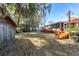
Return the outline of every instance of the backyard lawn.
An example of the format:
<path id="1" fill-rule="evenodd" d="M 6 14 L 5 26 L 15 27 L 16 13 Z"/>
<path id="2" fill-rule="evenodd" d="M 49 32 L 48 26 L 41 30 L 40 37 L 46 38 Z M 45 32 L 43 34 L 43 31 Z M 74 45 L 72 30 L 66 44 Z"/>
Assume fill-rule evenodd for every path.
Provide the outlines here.
<path id="1" fill-rule="evenodd" d="M 69 55 L 67 56 L 75 55 L 79 55 L 79 43 L 77 42 L 72 41 L 74 40 L 66 39 L 62 40 L 56 39 L 54 34 L 52 33 L 46 33 L 36 32 L 32 32 L 28 33 L 30 32 L 26 32 L 24 33 L 20 33 L 16 34 L 16 38 L 15 42 L 12 42 L 14 43 L 8 46 L 9 47 L 4 48 L 1 50 L 0 51 L 0 55 L 4 55 L 8 56 L 6 55 L 11 56 L 63 56 L 61 55 L 66 56 Z"/>

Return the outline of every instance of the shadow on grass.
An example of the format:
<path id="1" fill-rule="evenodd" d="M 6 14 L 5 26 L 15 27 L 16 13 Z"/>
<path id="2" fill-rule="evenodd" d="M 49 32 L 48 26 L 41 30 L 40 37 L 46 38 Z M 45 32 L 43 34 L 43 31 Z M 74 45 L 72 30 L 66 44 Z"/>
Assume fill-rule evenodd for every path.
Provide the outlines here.
<path id="1" fill-rule="evenodd" d="M 45 39 L 48 43 L 48 44 L 40 48 L 39 51 L 42 50 L 44 54 L 44 55 L 51 56 L 79 56 L 79 51 L 78 53 L 79 49 L 79 46 L 76 44 L 72 45 L 74 44 L 63 44 L 59 42 L 55 39 L 50 40 L 52 39 Z"/>
<path id="2" fill-rule="evenodd" d="M 28 56 L 32 55 L 33 52 L 36 48 L 31 42 L 28 38 L 27 40 L 21 39 L 22 40 L 16 39 L 14 43 L 13 44 L 13 45 L 8 46 L 6 49 L 2 50 L 2 55 L 5 56 L 22 56 L 27 55 Z"/>

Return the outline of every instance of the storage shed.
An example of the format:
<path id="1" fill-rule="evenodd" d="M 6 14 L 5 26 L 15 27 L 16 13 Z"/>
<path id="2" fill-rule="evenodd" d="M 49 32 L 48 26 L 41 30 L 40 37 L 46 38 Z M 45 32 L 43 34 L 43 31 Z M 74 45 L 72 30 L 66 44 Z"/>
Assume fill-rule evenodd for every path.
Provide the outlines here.
<path id="1" fill-rule="evenodd" d="M 0 16 L 0 47 L 1 47 L 8 44 L 9 42 L 10 41 L 15 39 L 15 33 L 16 31 L 15 30 L 16 24 L 14 20 L 13 20 L 11 16 Z"/>

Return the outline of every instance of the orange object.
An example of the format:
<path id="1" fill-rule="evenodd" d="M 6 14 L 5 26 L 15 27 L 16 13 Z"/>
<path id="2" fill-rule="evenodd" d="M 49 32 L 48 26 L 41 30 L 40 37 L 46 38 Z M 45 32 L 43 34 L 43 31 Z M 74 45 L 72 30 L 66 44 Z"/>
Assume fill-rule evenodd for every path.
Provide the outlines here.
<path id="1" fill-rule="evenodd" d="M 64 39 L 68 37 L 69 37 L 69 32 L 63 31 L 62 31 L 59 29 L 55 28 L 51 29 L 47 28 L 45 28 L 44 27 L 43 32 L 48 32 L 46 33 L 50 32 L 55 33 L 56 37 L 56 38 L 60 39 Z"/>
<path id="2" fill-rule="evenodd" d="M 61 32 L 57 34 L 57 38 L 61 39 L 65 39 L 66 38 L 69 36 L 69 33 L 65 31 Z"/>

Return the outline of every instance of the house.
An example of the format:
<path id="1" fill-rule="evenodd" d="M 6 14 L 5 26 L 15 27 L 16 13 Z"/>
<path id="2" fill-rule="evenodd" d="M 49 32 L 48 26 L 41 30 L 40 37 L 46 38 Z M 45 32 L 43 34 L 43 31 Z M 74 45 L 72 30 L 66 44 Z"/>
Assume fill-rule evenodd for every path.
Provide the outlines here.
<path id="1" fill-rule="evenodd" d="M 15 30 L 16 24 L 14 20 L 13 21 L 12 17 L 7 15 L 8 16 L 0 16 L 0 47 L 1 47 L 8 44 L 8 42 L 15 39 L 15 33 L 16 31 Z"/>
<path id="2" fill-rule="evenodd" d="M 61 22 L 57 22 L 49 25 L 47 27 L 59 29 L 63 28 L 64 30 L 68 31 L 68 26 L 69 22 L 67 21 L 59 21 Z M 71 18 L 70 23 L 71 31 L 74 31 L 79 30 L 79 18 Z"/>
<path id="3" fill-rule="evenodd" d="M 50 27 L 55 28 L 60 28 L 64 26 L 64 24 L 61 20 L 61 22 L 54 23 L 50 25 Z"/>
<path id="4" fill-rule="evenodd" d="M 73 18 L 70 20 L 70 24 L 71 31 L 74 31 L 79 30 L 79 18 Z M 64 23 L 65 28 L 67 31 L 68 27 L 68 24 L 69 22 L 67 21 L 65 22 Z"/>
<path id="5" fill-rule="evenodd" d="M 62 30 L 68 31 L 69 26 L 68 28 L 69 21 L 61 21 L 59 22 L 58 22 L 44 26 L 46 28 L 53 29 L 60 30 L 64 31 Z M 70 31 L 73 32 L 79 32 L 79 18 L 71 18 L 70 23 Z"/>

